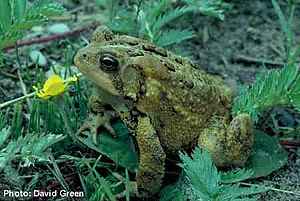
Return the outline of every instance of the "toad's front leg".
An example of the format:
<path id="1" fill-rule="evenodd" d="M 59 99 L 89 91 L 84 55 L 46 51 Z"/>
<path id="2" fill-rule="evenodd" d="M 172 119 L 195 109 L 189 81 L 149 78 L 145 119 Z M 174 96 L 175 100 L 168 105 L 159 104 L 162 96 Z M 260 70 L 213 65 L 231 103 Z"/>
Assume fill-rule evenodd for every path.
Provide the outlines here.
<path id="1" fill-rule="evenodd" d="M 164 170 L 166 155 L 161 145 L 158 137 L 156 132 L 151 123 L 149 117 L 140 117 L 138 120 L 138 125 L 136 131 L 136 135 L 139 151 L 139 166 L 136 181 L 137 179 L 138 192 L 140 197 L 147 197 L 156 193 L 159 192 L 164 174 Z"/>
<path id="2" fill-rule="evenodd" d="M 97 136 L 98 130 L 99 128 L 103 128 L 107 130 L 113 137 L 117 137 L 115 132 L 110 123 L 112 119 L 116 118 L 116 114 L 117 113 L 112 110 L 108 110 L 105 108 L 105 104 L 101 101 L 100 97 L 96 96 L 91 96 L 89 100 L 89 106 L 90 112 L 88 117 L 85 121 L 83 125 L 81 126 L 77 132 L 77 136 L 81 133 L 86 130 L 90 130 L 93 140 L 94 143 L 97 144 Z"/>

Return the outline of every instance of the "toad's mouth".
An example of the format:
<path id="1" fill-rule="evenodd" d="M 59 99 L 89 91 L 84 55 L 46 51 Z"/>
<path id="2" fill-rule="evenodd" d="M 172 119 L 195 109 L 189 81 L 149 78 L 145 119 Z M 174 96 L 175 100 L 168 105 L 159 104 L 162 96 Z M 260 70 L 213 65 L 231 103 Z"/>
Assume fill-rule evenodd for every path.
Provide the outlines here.
<path id="1" fill-rule="evenodd" d="M 118 91 L 114 86 L 112 81 L 111 80 L 111 79 L 104 77 L 106 76 L 101 75 L 101 76 L 96 73 L 89 74 L 88 72 L 88 78 L 93 81 L 96 86 L 101 89 L 110 93 L 111 95 L 118 96 L 120 95 Z M 84 74 L 87 74 L 83 72 L 81 72 Z"/>

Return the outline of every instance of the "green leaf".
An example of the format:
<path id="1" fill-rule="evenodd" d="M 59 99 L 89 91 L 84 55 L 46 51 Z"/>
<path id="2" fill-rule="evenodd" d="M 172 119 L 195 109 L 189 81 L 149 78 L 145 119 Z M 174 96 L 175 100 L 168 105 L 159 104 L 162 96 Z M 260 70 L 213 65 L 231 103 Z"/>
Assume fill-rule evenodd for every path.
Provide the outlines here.
<path id="1" fill-rule="evenodd" d="M 20 148 L 20 150 L 21 158 L 24 162 L 23 166 L 29 166 L 35 162 L 36 160 L 39 162 L 48 161 L 48 155 L 46 152 L 48 148 L 59 142 L 63 140 L 66 136 L 62 135 L 50 134 L 39 134 L 41 135 L 35 134 L 28 134 L 23 138 L 21 137 L 17 140 L 23 144 Z"/>
<path id="2" fill-rule="evenodd" d="M 106 179 L 102 177 L 97 177 L 101 186 L 103 189 L 103 190 L 107 196 L 110 201 L 116 201 L 116 199 L 113 193 L 108 181 L 106 181 Z"/>
<path id="3" fill-rule="evenodd" d="M 191 8 L 189 7 L 182 7 L 180 8 L 176 8 L 173 10 L 169 12 L 167 12 L 159 17 L 154 21 L 152 26 L 151 27 L 152 30 L 155 34 L 161 31 L 162 27 L 163 27 L 167 24 L 179 17 L 185 14 L 190 11 L 191 11 Z"/>
<path id="4" fill-rule="evenodd" d="M 160 201 L 181 201 L 185 200 L 184 197 L 183 192 L 179 191 L 181 190 L 177 188 L 176 184 L 174 185 L 169 185 L 163 188 L 163 189 L 160 193 Z"/>
<path id="5" fill-rule="evenodd" d="M 118 137 L 114 139 L 111 135 L 104 131 L 98 134 L 99 144 L 97 145 L 94 144 L 91 134 L 86 138 L 79 138 L 80 141 L 90 148 L 109 157 L 118 164 L 129 169 L 131 171 L 136 171 L 138 164 L 138 158 L 137 153 L 135 149 L 134 144 L 125 125 L 120 121 L 119 121 L 112 125 Z"/>
<path id="6" fill-rule="evenodd" d="M 260 193 L 268 191 L 268 189 L 262 186 L 241 187 L 240 186 L 240 185 L 238 184 L 236 184 L 232 185 L 223 185 L 218 196 L 218 200 L 227 201 L 231 201 L 243 197 Z"/>
<path id="7" fill-rule="evenodd" d="M 34 1 L 32 5 L 28 9 L 26 5 L 27 0 L 2 0 L 0 3 L 0 50 L 7 46 L 11 45 L 21 38 L 25 30 L 29 29 L 33 26 L 42 24 L 42 23 L 47 21 L 49 17 L 56 15 L 61 15 L 65 10 L 60 4 L 46 0 L 38 0 Z"/>
<path id="8" fill-rule="evenodd" d="M 220 176 L 215 165 L 214 165 L 212 160 L 208 152 L 197 147 L 194 151 L 192 155 L 192 157 L 190 157 L 186 154 L 180 153 L 180 157 L 183 163 L 181 164 L 180 165 L 189 179 L 193 187 L 197 193 L 201 195 L 201 198 L 205 198 L 205 200 L 209 200 L 209 198 L 213 197 L 218 193 L 219 189 Z"/>
<path id="9" fill-rule="evenodd" d="M 17 158 L 21 161 L 23 166 L 29 166 L 35 163 L 35 161 L 41 162 L 48 161 L 48 155 L 46 152 L 49 147 L 65 138 L 65 136 L 61 135 L 56 135 L 52 134 L 42 135 L 28 133 L 25 137 L 21 136 L 16 140 L 12 140 L 8 143 L 6 147 L 0 150 L 0 169 L 5 167 L 10 161 Z"/>
<path id="10" fill-rule="evenodd" d="M 271 70 L 261 73 L 257 78 L 254 84 L 250 86 L 244 87 L 240 90 L 240 94 L 235 98 L 232 110 L 233 114 L 236 115 L 242 113 L 247 113 L 252 117 L 253 121 L 257 121 L 260 113 L 275 106 L 282 106 L 291 105 L 291 97 L 295 87 L 294 84 L 297 80 L 296 79 L 298 72 L 296 65 L 285 65 L 282 69 L 276 70 Z"/>
<path id="11" fill-rule="evenodd" d="M 123 10 L 121 11 L 117 11 L 119 12 L 117 17 L 107 23 L 108 27 L 115 32 L 121 33 L 124 34 L 131 34 L 135 32 L 136 26 L 134 21 L 135 17 L 132 12 L 128 12 L 127 10 Z"/>
<path id="12" fill-rule="evenodd" d="M 155 22 L 158 16 L 165 12 L 170 6 L 172 2 L 171 0 L 163 0 L 159 1 L 151 1 L 147 4 L 146 4 L 144 9 L 148 14 L 149 12 L 149 20 Z"/>
<path id="13" fill-rule="evenodd" d="M 25 14 L 27 2 L 27 0 L 13 0 L 13 6 L 14 14 L 13 14 L 15 21 L 20 21 L 23 17 Z"/>
<path id="14" fill-rule="evenodd" d="M 224 20 L 224 10 L 225 10 L 231 7 L 230 4 L 223 2 L 223 0 L 182 0 L 191 7 L 195 9 L 194 10 L 199 12 L 205 15 L 215 17 L 221 19 L 219 20 Z"/>
<path id="15" fill-rule="evenodd" d="M 0 151 L 0 170 L 2 170 L 6 168 L 10 162 L 11 161 L 16 157 L 16 154 L 19 150 L 19 146 L 17 142 L 15 141 L 11 141 L 6 147 L 1 150 Z"/>
<path id="16" fill-rule="evenodd" d="M 0 32 L 5 32 L 10 26 L 12 22 L 11 11 L 11 9 L 10 0 L 1 0 L 0 3 Z"/>
<path id="17" fill-rule="evenodd" d="M 193 37 L 193 32 L 189 30 L 166 30 L 168 31 L 164 31 L 161 36 L 158 37 L 155 41 L 156 44 L 163 47 L 179 43 L 185 40 L 189 39 Z"/>
<path id="18" fill-rule="evenodd" d="M 245 168 L 250 169 L 254 172 L 251 178 L 255 178 L 270 175 L 273 171 L 277 170 L 282 167 L 286 164 L 288 159 L 288 155 L 286 151 L 282 148 L 277 139 L 266 134 L 260 131 L 256 130 L 255 133 L 255 139 L 252 153 L 246 164 Z"/>
<path id="19" fill-rule="evenodd" d="M 221 175 L 221 182 L 224 183 L 235 183 L 246 180 L 252 177 L 253 173 L 253 171 L 252 170 L 242 169 L 237 169 L 239 170 L 234 170 L 226 172 L 222 172 Z"/>
<path id="20" fill-rule="evenodd" d="M 244 199 L 249 200 L 247 196 L 267 191 L 268 189 L 263 186 L 254 185 L 249 187 L 241 187 L 237 182 L 250 177 L 252 173 L 251 171 L 241 170 L 236 171 L 236 170 L 226 174 L 219 171 L 217 169 L 213 163 L 212 159 L 207 151 L 196 148 L 190 157 L 186 154 L 180 154 L 180 157 L 183 163 L 179 165 L 183 168 L 183 170 L 178 181 L 167 188 L 163 190 L 162 197 L 163 195 L 166 201 L 172 200 L 172 193 L 180 192 L 183 197 L 180 201 L 187 200 L 194 200 L 217 201 L 241 201 Z M 219 176 L 222 175 L 226 175 L 226 178 L 223 176 L 223 178 Z M 173 192 L 170 190 L 173 189 Z"/>
<path id="21" fill-rule="evenodd" d="M 272 4 L 277 15 L 279 19 L 279 22 L 283 32 L 288 35 L 289 29 L 288 23 L 279 5 L 276 0 L 271 0 Z"/>
<path id="22" fill-rule="evenodd" d="M 4 129 L 0 130 L 0 148 L 2 147 L 10 135 L 11 134 L 10 129 L 11 128 L 2 128 Z"/>

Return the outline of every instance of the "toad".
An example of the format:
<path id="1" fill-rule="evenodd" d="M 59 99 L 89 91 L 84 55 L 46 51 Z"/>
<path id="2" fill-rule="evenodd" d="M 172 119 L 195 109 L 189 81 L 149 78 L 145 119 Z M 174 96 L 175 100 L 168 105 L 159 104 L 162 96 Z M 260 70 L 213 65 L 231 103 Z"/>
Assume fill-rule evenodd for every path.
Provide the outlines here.
<path id="1" fill-rule="evenodd" d="M 166 155 L 172 155 L 184 150 L 189 150 L 197 145 L 209 151 L 216 165 L 220 167 L 233 166 L 243 166 L 249 156 L 253 142 L 252 122 L 248 114 L 242 114 L 232 117 L 230 112 L 233 100 L 232 90 L 226 86 L 221 78 L 207 73 L 195 65 L 188 59 L 176 55 L 147 41 L 130 36 L 113 34 L 106 26 L 100 26 L 93 34 L 91 42 L 87 47 L 79 50 L 75 57 L 75 64 L 83 74 L 94 83 L 95 91 L 89 102 L 92 117 L 81 127 L 80 131 L 90 128 L 93 133 L 95 141 L 97 141 L 97 127 L 107 128 L 114 136 L 114 132 L 110 124 L 110 120 L 117 116 L 123 121 L 136 139 L 139 155 L 139 166 L 136 179 L 139 192 L 141 196 L 148 196 L 157 193 L 160 189 L 165 170 Z"/>

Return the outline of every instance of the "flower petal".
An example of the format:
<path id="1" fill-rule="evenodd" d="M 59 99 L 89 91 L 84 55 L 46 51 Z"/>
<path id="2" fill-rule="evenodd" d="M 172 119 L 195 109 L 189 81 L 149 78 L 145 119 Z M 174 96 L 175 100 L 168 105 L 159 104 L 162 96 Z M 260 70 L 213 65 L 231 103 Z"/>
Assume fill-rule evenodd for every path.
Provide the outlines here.
<path id="1" fill-rule="evenodd" d="M 64 81 L 60 76 L 56 75 L 52 75 L 45 83 L 43 87 L 44 92 L 50 96 L 55 96 L 60 94 L 64 92 L 65 90 L 65 86 Z"/>

